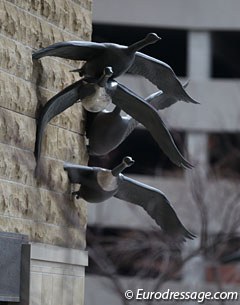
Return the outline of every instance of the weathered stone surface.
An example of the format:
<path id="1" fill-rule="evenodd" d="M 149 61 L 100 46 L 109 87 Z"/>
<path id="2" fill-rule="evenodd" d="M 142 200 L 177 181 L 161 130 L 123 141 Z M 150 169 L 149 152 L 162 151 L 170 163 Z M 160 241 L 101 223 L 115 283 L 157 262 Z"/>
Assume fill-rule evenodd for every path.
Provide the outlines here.
<path id="1" fill-rule="evenodd" d="M 45 58 L 40 61 L 32 61 L 32 49 L 10 39 L 10 38 L 0 34 L 1 41 L 0 50 L 0 67 L 8 73 L 24 79 L 33 83 L 37 83 L 37 85 L 45 88 L 50 91 L 57 92 L 67 86 L 79 79 L 78 74 L 74 73 L 70 73 L 69 70 L 80 67 L 80 62 L 70 61 L 64 60 L 57 58 Z M 36 91 L 36 88 L 33 90 Z"/>
<path id="2" fill-rule="evenodd" d="M 42 155 L 46 155 L 60 160 L 80 162 L 86 159 L 86 146 L 84 137 L 75 132 L 49 124 L 46 129 L 44 134 L 42 146 Z M 15 112 L 2 108 L 0 108 L 0 142 L 18 147 L 24 149 L 29 150 L 33 152 L 34 150 L 36 128 L 35 119 L 31 118 Z"/>
<path id="3" fill-rule="evenodd" d="M 31 150 L 33 151 L 35 138 L 35 120 L 26 116 L 7 110 L 3 108 L 0 108 L 0 142 L 12 145 L 21 148 Z"/>
<path id="4" fill-rule="evenodd" d="M 88 7 L 89 6 L 86 2 L 86 9 L 73 1 L 69 0 L 34 0 L 30 2 L 25 0 L 6 0 L 12 3 L 26 11 L 28 11 L 42 18 L 46 18 L 47 21 L 52 23 L 64 30 L 70 31 L 77 35 L 79 35 L 79 39 L 89 40 L 91 31 L 91 13 Z"/>
<path id="5" fill-rule="evenodd" d="M 43 105 L 56 93 L 54 93 L 40 87 L 38 95 L 36 91 L 36 86 L 30 82 L 21 79 L 5 73 L 2 71 L 0 71 L 0 106 L 5 108 L 34 118 L 36 114 L 36 111 L 39 106 L 38 98 L 40 99 L 41 105 Z M 59 115 L 51 121 L 51 124 L 57 125 L 66 129 L 81 133 L 82 135 L 84 132 L 84 121 L 82 107 L 79 102 L 68 109 L 62 114 Z"/>
<path id="6" fill-rule="evenodd" d="M 0 231 L 7 232 L 12 232 L 24 234 L 28 235 L 30 240 L 34 242 L 38 242 L 57 245 L 60 246 L 80 249 L 84 249 L 86 244 L 85 239 L 85 230 L 83 229 L 70 228 L 61 226 L 57 226 L 32 220 L 23 219 L 16 217 L 8 217 L 0 215 Z"/>
<path id="7" fill-rule="evenodd" d="M 33 187 L 39 187 L 60 193 L 66 193 L 69 189 L 69 181 L 66 173 L 63 168 L 63 162 L 54 159 L 44 158 L 41 161 L 40 169 L 37 181 L 34 174 L 35 168 L 36 163 L 32 152 L 25 150 L 18 149 L 9 145 L 1 144 L 0 147 L 0 178 L 10 181 Z M 77 162 L 80 163 L 85 163 L 85 158 Z"/>
<path id="8" fill-rule="evenodd" d="M 0 37 L 1 41 L 0 50 L 0 231 L 17 232 L 28 235 L 30 241 L 40 242 L 81 249 L 85 247 L 86 205 L 83 201 L 76 201 L 70 193 L 78 187 L 71 185 L 63 168 L 64 161 L 86 164 L 87 156 L 84 134 L 84 114 L 80 103 L 73 106 L 62 114 L 53 119 L 46 129 L 42 147 L 42 156 L 39 168 L 39 175 L 37 181 L 34 176 L 35 162 L 33 154 L 35 140 L 36 120 L 40 107 L 59 91 L 79 79 L 78 75 L 68 72 L 82 63 L 58 58 L 45 58 L 41 60 L 32 62 L 31 56 L 33 50 L 60 41 L 81 39 L 89 40 L 91 33 L 91 0 L 35 0 L 31 1 L 17 0 L 2 0 L 0 4 Z"/>
<path id="9" fill-rule="evenodd" d="M 53 192 L 40 188 L 39 187 L 37 193 L 35 188 L 22 185 L 23 184 L 11 183 L 1 181 L 0 188 L 1 193 L 0 197 L 1 199 L 0 214 L 9 217 L 14 217 L 18 218 L 29 219 L 40 222 L 61 226 L 67 226 L 70 228 L 84 228 L 86 220 L 86 204 L 79 201 L 75 202 L 71 199 L 71 195 Z"/>
<path id="10" fill-rule="evenodd" d="M 48 22 L 43 19 L 33 15 L 25 11 L 20 9 L 14 5 L 9 2 L 1 1 L 0 4 L 1 17 L 0 20 L 0 29 L 1 33 L 18 41 L 20 41 L 24 44 L 32 48 L 38 48 L 44 46 L 46 46 L 59 41 L 75 40 L 79 39 L 79 35 L 62 30 L 58 27 Z"/>

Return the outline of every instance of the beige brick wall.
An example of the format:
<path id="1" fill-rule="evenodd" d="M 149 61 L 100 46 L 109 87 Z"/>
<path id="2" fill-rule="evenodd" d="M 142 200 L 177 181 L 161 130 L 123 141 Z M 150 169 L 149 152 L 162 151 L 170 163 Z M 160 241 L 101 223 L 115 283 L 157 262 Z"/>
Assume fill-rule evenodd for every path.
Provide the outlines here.
<path id="1" fill-rule="evenodd" d="M 35 162 L 33 154 L 36 127 L 35 118 L 38 108 L 59 91 L 76 80 L 77 76 L 68 71 L 80 64 L 56 58 L 45 58 L 37 62 L 32 62 L 31 55 L 33 50 L 59 41 L 70 40 L 90 40 L 92 27 L 91 18 L 91 0 L 1 0 L 0 5 L 0 231 L 26 233 L 31 241 L 81 249 L 85 247 L 86 206 L 83 201 L 75 201 L 70 195 L 71 188 L 63 168 L 63 161 L 67 161 L 86 164 L 87 158 L 84 135 L 84 116 L 81 105 L 75 105 L 54 119 L 47 128 L 43 143 L 41 169 L 41 179 L 35 180 L 34 175 Z"/>

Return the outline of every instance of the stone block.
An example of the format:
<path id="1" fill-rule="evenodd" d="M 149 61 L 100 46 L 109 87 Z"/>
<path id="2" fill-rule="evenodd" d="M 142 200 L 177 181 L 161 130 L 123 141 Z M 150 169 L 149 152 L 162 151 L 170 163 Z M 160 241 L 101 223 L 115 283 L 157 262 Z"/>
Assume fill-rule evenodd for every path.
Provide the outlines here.
<path id="1" fill-rule="evenodd" d="M 21 79 L 5 73 L 0 70 L 0 93 L 1 97 L 0 102 L 0 106 L 9 110 L 20 113 L 33 118 L 35 117 L 37 109 L 40 107 L 42 107 L 38 105 L 44 105 L 55 93 L 45 89 L 41 88 L 36 92 L 36 86 L 30 82 Z M 74 131 L 83 134 L 84 126 L 84 118 L 81 103 L 77 103 L 63 112 L 63 113 L 54 118 L 51 122 L 52 124 L 57 125 L 66 129 Z"/>
<path id="2" fill-rule="evenodd" d="M 1 15 L 0 24 L 1 33 L 17 41 L 21 41 L 21 43 L 32 48 L 38 48 L 49 45 L 55 42 L 73 40 L 78 40 L 79 36 L 75 34 L 61 29 L 55 25 L 50 23 L 43 19 L 26 11 L 20 9 L 16 6 L 9 2 L 1 1 L 0 6 Z M 89 29 L 87 30 L 83 30 L 85 31 L 89 33 Z M 81 36 L 84 38 L 84 35 Z"/>
<path id="3" fill-rule="evenodd" d="M 87 160 L 86 147 L 85 138 L 79 134 L 71 131 L 48 124 L 44 134 L 42 146 L 42 155 L 46 155 L 57 159 L 79 163 L 83 160 Z M 27 150 L 34 151 L 36 127 L 35 120 L 26 116 L 1 108 L 0 109 L 0 142 L 15 146 Z"/>
<path id="4" fill-rule="evenodd" d="M 0 107 L 0 142 L 15 146 L 20 148 L 29 150 L 33 151 L 34 147 L 35 137 L 35 120 L 26 116 L 20 114 Z"/>
<path id="5" fill-rule="evenodd" d="M 57 58 L 46 58 L 33 62 L 31 58 L 33 49 L 37 49 L 59 41 L 76 40 L 80 39 L 89 40 L 91 33 L 91 0 L 35 0 L 31 1 L 17 0 L 5 0 L 0 2 L 0 36 L 1 40 L 0 53 L 0 215 L 0 231 L 9 232 L 15 232 L 28 235 L 30 241 L 81 249 L 85 248 L 86 210 L 86 204 L 83 200 L 77 201 L 71 196 L 71 192 L 74 187 L 70 185 L 66 173 L 63 169 L 63 161 L 87 164 L 87 155 L 84 134 L 84 113 L 80 104 L 75 105 L 51 121 L 48 125 L 43 139 L 42 154 L 39 170 L 40 175 L 36 181 L 34 174 L 35 164 L 33 153 L 35 141 L 36 123 L 35 117 L 39 114 L 39 108 L 58 92 L 78 79 L 79 75 L 68 72 L 83 63 Z M 32 303 L 37 304 L 40 300 L 34 299 Z"/>
<path id="6" fill-rule="evenodd" d="M 49 22 L 63 29 L 73 33 L 79 35 L 79 39 L 89 40 L 91 33 L 91 12 L 89 8 L 89 4 L 85 6 L 70 0 L 42 0 L 44 1 L 36 0 L 30 2 L 23 0 L 6 0 L 12 3 L 26 11 L 45 19 Z"/>
<path id="7" fill-rule="evenodd" d="M 15 183 L 9 183 L 9 181 L 1 180 L 0 188 L 1 192 L 0 199 L 1 206 L 0 207 L 1 215 L 8 217 L 14 217 L 37 221 L 38 222 L 51 224 L 61 226 L 67 226 L 70 228 L 84 228 L 86 221 L 86 204 L 82 201 L 73 199 L 70 193 L 59 193 L 41 188 L 36 191 L 35 188 Z"/>
<path id="8" fill-rule="evenodd" d="M 5 232 L 12 232 L 24 234 L 28 236 L 30 240 L 34 242 L 38 242 L 66 247 L 76 249 L 85 249 L 86 244 L 85 241 L 85 230 L 78 228 L 71 228 L 64 226 L 59 226 L 46 223 L 39 222 L 33 220 L 21 219 L 17 217 L 7 217 L 0 214 L 0 231 Z"/>

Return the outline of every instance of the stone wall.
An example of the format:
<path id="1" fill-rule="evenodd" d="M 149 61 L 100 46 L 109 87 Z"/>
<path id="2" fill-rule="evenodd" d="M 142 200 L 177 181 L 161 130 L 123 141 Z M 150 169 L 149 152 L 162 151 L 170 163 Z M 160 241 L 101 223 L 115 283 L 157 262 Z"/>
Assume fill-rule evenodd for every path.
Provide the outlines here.
<path id="1" fill-rule="evenodd" d="M 71 188 L 63 168 L 64 161 L 86 164 L 87 158 L 84 135 L 84 114 L 80 105 L 75 105 L 51 121 L 46 130 L 43 144 L 41 164 L 41 178 L 34 179 L 35 158 L 33 154 L 35 139 L 36 123 L 35 119 L 39 108 L 51 97 L 59 91 L 76 80 L 77 76 L 68 71 L 79 66 L 77 63 L 57 58 L 45 58 L 33 63 L 31 57 L 32 51 L 58 41 L 75 40 L 90 40 L 92 27 L 91 18 L 91 0 L 1 0 L 0 5 L 0 149 L 0 231 L 11 232 L 17 232 L 28 235 L 30 241 L 80 249 L 85 248 L 86 206 L 83 201 L 75 201 L 70 194 Z"/>

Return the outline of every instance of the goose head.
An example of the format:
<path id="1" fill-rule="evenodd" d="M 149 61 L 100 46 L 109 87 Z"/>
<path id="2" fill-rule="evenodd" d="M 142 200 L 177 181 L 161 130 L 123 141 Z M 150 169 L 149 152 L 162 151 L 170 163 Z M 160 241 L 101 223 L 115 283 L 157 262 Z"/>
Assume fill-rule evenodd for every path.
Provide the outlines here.
<path id="1" fill-rule="evenodd" d="M 96 90 L 95 91 L 94 95 L 87 96 L 82 102 L 84 109 L 90 112 L 99 112 L 106 108 L 111 102 L 111 99 L 108 94 L 106 94 L 105 86 L 106 86 L 109 79 L 113 74 L 113 70 L 112 67 L 105 67 L 103 71 L 102 76 L 100 77 L 95 85 Z M 85 83 L 88 84 L 88 81 Z M 94 82 L 92 85 L 94 86 Z"/>
<path id="2" fill-rule="evenodd" d="M 155 33 L 148 33 L 146 37 L 145 38 L 146 43 L 151 44 L 153 44 L 162 39 Z"/>
<path id="3" fill-rule="evenodd" d="M 150 44 L 153 44 L 162 39 L 156 34 L 154 33 L 148 33 L 146 37 L 143 39 L 134 43 L 127 48 L 130 53 L 134 53 L 140 50 L 146 46 Z"/>

